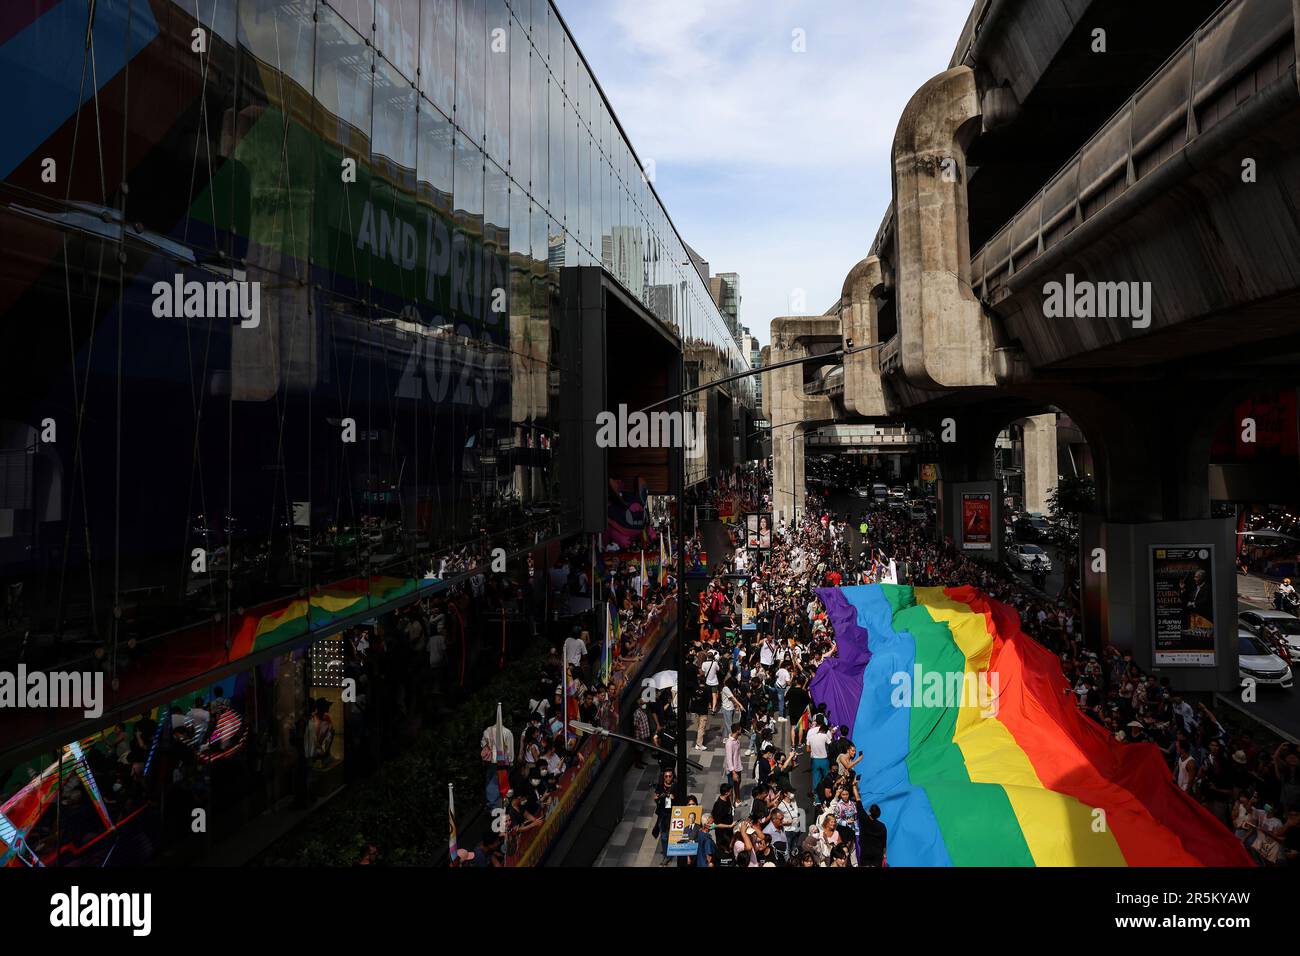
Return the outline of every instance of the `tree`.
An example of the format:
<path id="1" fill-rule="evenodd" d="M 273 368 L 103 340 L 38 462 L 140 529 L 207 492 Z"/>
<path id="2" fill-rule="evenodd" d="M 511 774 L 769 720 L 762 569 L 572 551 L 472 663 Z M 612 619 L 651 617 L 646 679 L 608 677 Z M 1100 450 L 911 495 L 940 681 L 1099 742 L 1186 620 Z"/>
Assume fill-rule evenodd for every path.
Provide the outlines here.
<path id="1" fill-rule="evenodd" d="M 1048 495 L 1049 516 L 1058 524 L 1068 529 L 1073 534 L 1077 534 L 1080 514 L 1091 510 L 1096 500 L 1096 487 L 1094 479 L 1090 476 L 1060 476 L 1056 486 Z"/>
<path id="2" fill-rule="evenodd" d="M 1072 589 L 1079 587 L 1078 548 L 1080 518 L 1082 514 L 1091 510 L 1096 501 L 1096 485 L 1092 476 L 1059 476 L 1057 485 L 1048 495 L 1049 514 L 1053 522 L 1052 540 L 1066 560 L 1060 597 L 1064 598 Z"/>

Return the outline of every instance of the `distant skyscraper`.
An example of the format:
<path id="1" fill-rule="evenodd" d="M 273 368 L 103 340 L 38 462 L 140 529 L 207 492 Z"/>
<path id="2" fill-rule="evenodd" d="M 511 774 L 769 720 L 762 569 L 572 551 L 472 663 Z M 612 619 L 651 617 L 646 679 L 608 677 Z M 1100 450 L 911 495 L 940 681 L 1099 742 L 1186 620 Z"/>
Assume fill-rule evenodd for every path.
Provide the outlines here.
<path id="1" fill-rule="evenodd" d="M 703 259 L 689 244 L 684 244 L 690 261 L 705 284 L 709 284 L 710 278 L 710 265 L 708 261 Z"/>
<path id="2" fill-rule="evenodd" d="M 739 277 L 737 273 L 721 273 L 709 279 L 710 292 L 733 337 L 739 342 L 741 335 L 741 328 L 738 318 L 740 304 Z"/>

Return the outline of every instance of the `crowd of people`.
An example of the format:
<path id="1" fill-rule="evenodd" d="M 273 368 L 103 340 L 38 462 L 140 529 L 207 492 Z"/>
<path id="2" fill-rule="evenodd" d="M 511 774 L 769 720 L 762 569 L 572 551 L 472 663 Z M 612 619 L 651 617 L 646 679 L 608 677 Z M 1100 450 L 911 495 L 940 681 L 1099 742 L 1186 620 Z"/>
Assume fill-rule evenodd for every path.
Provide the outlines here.
<path id="1" fill-rule="evenodd" d="M 472 866 L 503 866 L 529 832 L 541 828 L 565 785 L 565 774 L 585 760 L 582 740 L 570 726 L 573 721 L 610 730 L 617 729 L 621 714 L 620 703 L 631 675 L 646 653 L 646 640 L 675 591 L 675 580 L 669 572 L 664 580 L 647 572 L 643 578 L 640 561 L 613 559 L 609 568 L 602 553 L 593 569 L 591 553 L 578 545 L 558 557 L 546 575 L 553 599 L 576 598 L 579 605 L 591 600 L 595 589 L 598 602 L 607 600 L 618 615 L 618 636 L 611 644 L 606 658 L 604 622 L 587 614 L 578 619 L 562 642 L 552 646 L 540 667 L 536 686 L 528 700 L 506 702 L 500 727 L 495 722 L 484 729 L 480 742 L 487 806 L 504 810 L 504 835 L 488 836 L 475 850 L 459 850 L 458 864 Z"/>
<path id="2" fill-rule="evenodd" d="M 721 715 L 727 779 L 702 828 L 697 865 L 880 865 L 886 841 L 878 807 L 862 806 L 855 767 L 859 758 L 848 727 L 831 725 L 824 710 L 807 692 L 819 662 L 835 652 L 833 639 L 816 588 L 891 580 L 922 586 L 972 585 L 1018 611 L 1023 631 L 1056 653 L 1077 706 L 1121 741 L 1153 743 L 1163 751 L 1175 782 L 1241 838 L 1254 860 L 1264 865 L 1293 865 L 1300 860 L 1300 747 L 1269 738 L 1262 730 L 1226 727 L 1205 700 L 1193 701 L 1170 688 L 1168 679 L 1143 675 L 1130 656 L 1111 646 L 1097 649 L 1086 646 L 1076 606 L 1052 601 L 1001 567 L 967 558 L 905 513 L 884 509 L 838 514 L 818 495 L 811 495 L 793 527 L 779 526 L 769 553 L 737 559 L 745 544 L 713 565 L 712 576 L 700 597 L 699 628 L 689 651 L 693 664 L 682 681 L 685 703 L 694 718 L 696 750 L 703 750 L 712 715 Z M 656 787 L 661 849 L 665 851 L 672 778 Z M 810 763 L 811 794 L 796 794 L 789 772 L 804 759 Z M 860 536 L 851 548 L 850 520 Z"/>

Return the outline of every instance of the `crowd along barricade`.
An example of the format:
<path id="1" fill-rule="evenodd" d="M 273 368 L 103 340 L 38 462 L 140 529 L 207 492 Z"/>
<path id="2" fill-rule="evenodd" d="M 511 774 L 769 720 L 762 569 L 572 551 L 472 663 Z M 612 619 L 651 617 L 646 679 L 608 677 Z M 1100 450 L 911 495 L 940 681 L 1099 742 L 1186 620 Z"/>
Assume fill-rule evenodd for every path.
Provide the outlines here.
<path id="1" fill-rule="evenodd" d="M 574 811 L 613 752 L 614 740 L 601 736 L 591 736 L 583 739 L 578 751 L 579 763 L 566 769 L 555 790 L 555 798 L 547 810 L 542 825 L 507 838 L 507 865 L 513 867 L 527 867 L 539 865 L 564 830 Z M 627 708 L 641 691 L 640 680 L 661 640 L 667 635 L 675 618 L 676 597 L 669 599 L 648 618 L 636 647 L 639 658 L 633 672 L 629 674 L 615 703 L 611 726 L 616 728 Z"/>

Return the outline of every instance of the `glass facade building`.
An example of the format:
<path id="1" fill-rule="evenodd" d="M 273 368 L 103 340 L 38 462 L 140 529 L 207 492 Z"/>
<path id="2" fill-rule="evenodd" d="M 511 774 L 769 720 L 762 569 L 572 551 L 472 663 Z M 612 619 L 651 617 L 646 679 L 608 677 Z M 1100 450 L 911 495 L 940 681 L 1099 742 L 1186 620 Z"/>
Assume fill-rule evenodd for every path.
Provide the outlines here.
<path id="1" fill-rule="evenodd" d="M 2 666 L 93 667 L 106 675 L 108 706 L 120 708 L 282 643 L 284 648 L 455 579 L 500 546 L 513 553 L 578 531 L 582 488 L 572 452 L 577 428 L 561 420 L 559 396 L 577 383 L 576 357 L 561 347 L 561 270 L 600 266 L 681 342 L 690 385 L 749 367 L 576 46 L 549 0 L 206 0 L 196 8 L 169 0 L 98 0 L 92 24 L 85 3 L 26 4 L 0 32 L 0 71 L 11 107 L 0 152 L 0 307 L 6 340 L 0 363 L 0 585 L 4 590 Z M 33 717 L 0 726 L 0 752 L 50 729 Z M 748 380 L 730 387 L 737 402 L 753 404 Z"/>

